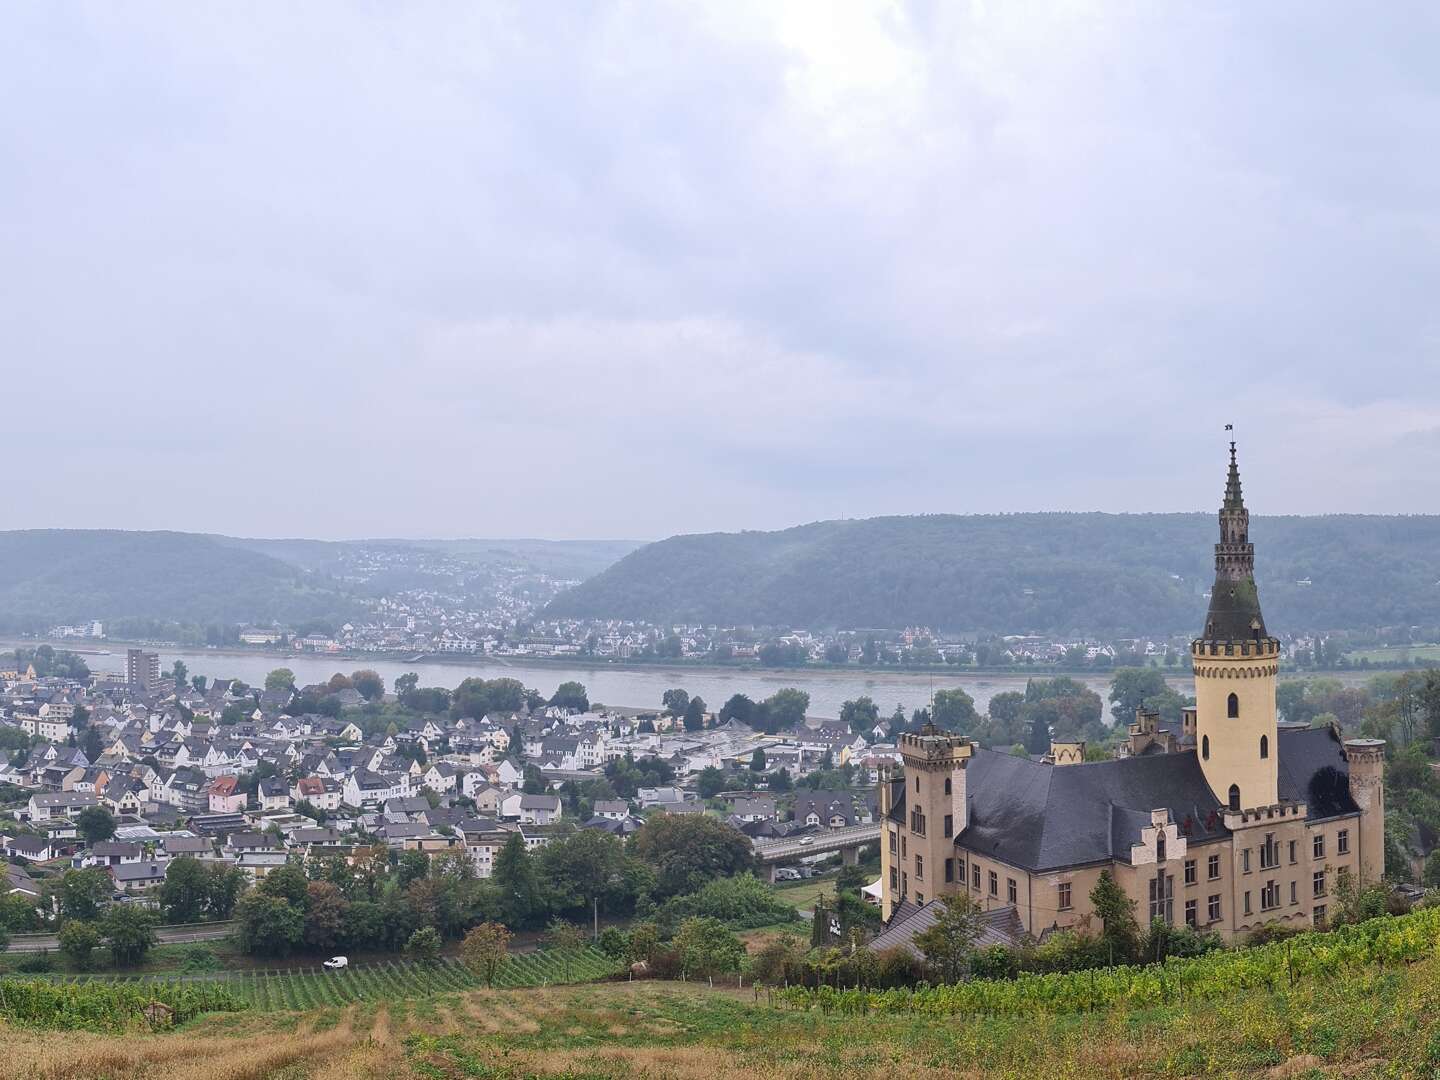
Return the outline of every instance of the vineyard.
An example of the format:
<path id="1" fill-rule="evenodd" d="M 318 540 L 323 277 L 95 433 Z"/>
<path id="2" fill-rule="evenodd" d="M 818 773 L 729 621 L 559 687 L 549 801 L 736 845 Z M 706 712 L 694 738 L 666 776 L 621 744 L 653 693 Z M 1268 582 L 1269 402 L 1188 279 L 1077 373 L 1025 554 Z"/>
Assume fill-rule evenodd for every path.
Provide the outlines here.
<path id="1" fill-rule="evenodd" d="M 1326 933 L 1312 933 L 1258 947 L 1219 951 L 1191 959 L 1171 959 L 1162 964 L 1041 975 L 1027 974 L 1011 980 L 983 980 L 915 989 L 788 988 L 776 997 L 788 1007 L 847 1013 L 875 1012 L 1004 1016 L 1086 1012 L 1116 1008 L 1139 1008 L 1224 998 L 1246 990 L 1275 990 L 1306 982 L 1330 982 L 1371 966 L 1394 967 L 1436 956 L 1440 946 L 1440 908 L 1430 908 L 1404 916 L 1379 918 Z"/>
<path id="2" fill-rule="evenodd" d="M 221 984 L 100 980 L 60 982 L 41 979 L 6 978 L 0 981 L 0 1018 L 14 1025 L 53 1028 L 79 1028 L 96 1031 L 116 1032 L 142 1026 L 157 1027 L 183 1022 L 206 1012 L 239 1011 L 246 1003 Z"/>
<path id="3" fill-rule="evenodd" d="M 76 976 L 13 978 L 0 983 L 0 994 L 12 987 L 35 996 L 37 1003 L 26 1008 L 37 1016 L 44 1015 L 46 994 L 51 994 L 62 1017 L 88 1017 L 80 1005 L 67 1005 L 66 993 L 84 1000 L 92 994 L 98 1002 L 109 992 L 117 1001 L 146 1003 L 157 1000 L 178 1009 L 172 1000 L 186 1003 L 186 1018 L 206 1009 L 187 1004 L 211 1000 L 234 1002 L 210 1007 L 219 1010 L 249 1006 L 259 1010 L 294 1010 L 421 997 L 485 988 L 484 980 L 453 958 L 435 962 L 389 961 L 333 971 L 320 968 L 273 971 L 240 971 L 211 976 Z M 567 957 L 551 950 L 509 956 L 496 973 L 495 989 L 515 989 L 596 981 L 616 975 L 623 965 L 593 948 Z M 11 1011 L 0 999 L 0 1016 L 35 1023 L 43 1021 Z M 52 1026 L 96 1026 L 91 1023 L 68 1023 L 57 1020 Z"/>

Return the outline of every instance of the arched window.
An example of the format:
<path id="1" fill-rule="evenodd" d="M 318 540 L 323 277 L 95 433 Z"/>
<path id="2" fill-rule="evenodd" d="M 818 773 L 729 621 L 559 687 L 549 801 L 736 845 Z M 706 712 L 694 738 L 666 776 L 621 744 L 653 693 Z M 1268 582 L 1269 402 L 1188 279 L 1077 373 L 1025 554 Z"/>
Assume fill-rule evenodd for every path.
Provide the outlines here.
<path id="1" fill-rule="evenodd" d="M 1260 739 L 1260 759 L 1266 759 L 1269 755 L 1268 735 L 1262 735 Z"/>
<path id="2" fill-rule="evenodd" d="M 1238 695 L 1232 692 L 1228 697 L 1227 702 L 1227 718 L 1239 718 L 1239 702 Z"/>
<path id="3" fill-rule="evenodd" d="M 1240 810 L 1240 790 L 1238 785 L 1232 784 L 1229 789 L 1228 798 L 1229 808 L 1232 812 Z"/>
<path id="4" fill-rule="evenodd" d="M 952 794 L 952 780 L 950 777 L 946 777 L 944 781 L 944 793 L 948 795 Z"/>
<path id="5" fill-rule="evenodd" d="M 1202 736 L 1202 757 L 1204 760 L 1208 760 L 1210 756 L 1210 748 L 1208 735 Z"/>
<path id="6" fill-rule="evenodd" d="M 920 788 L 920 779 L 918 775 L 915 778 L 915 790 L 918 795 Z"/>

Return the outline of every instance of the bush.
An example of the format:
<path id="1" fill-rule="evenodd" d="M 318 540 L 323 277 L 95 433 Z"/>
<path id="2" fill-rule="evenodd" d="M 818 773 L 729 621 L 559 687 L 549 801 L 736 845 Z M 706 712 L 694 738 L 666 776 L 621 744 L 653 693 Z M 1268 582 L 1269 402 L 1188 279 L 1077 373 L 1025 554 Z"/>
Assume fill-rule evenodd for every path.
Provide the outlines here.
<path id="1" fill-rule="evenodd" d="M 923 978 L 925 970 L 924 962 L 905 948 L 895 947 L 877 953 L 876 982 L 881 988 L 895 988 L 915 985 Z"/>
<path id="2" fill-rule="evenodd" d="M 997 944 L 976 951 L 971 961 L 971 972 L 974 977 L 990 979 L 1013 978 L 1019 971 L 1019 959 L 1015 951 L 1003 945 Z"/>
<path id="3" fill-rule="evenodd" d="M 657 908 L 656 917 L 663 931 L 672 931 L 689 918 L 709 918 L 718 919 L 732 929 L 749 929 L 793 921 L 798 917 L 794 908 L 777 897 L 773 888 L 748 872 L 732 878 L 719 879 L 709 882 L 695 892 L 671 898 Z"/>
<path id="4" fill-rule="evenodd" d="M 40 974 L 53 972 L 56 966 L 53 955 L 47 950 L 25 955 L 15 963 L 15 970 L 20 973 L 31 974 Z"/>
<path id="5" fill-rule="evenodd" d="M 196 944 L 185 947 L 181 952 L 181 969 L 186 972 L 201 973 L 219 970 L 221 966 L 219 957 L 211 947 L 203 944 Z"/>
<path id="6" fill-rule="evenodd" d="M 779 986 L 803 980 L 804 953 L 798 939 L 789 935 L 783 935 L 764 945 L 751 960 L 750 969 L 752 976 L 756 981 L 773 986 Z"/>
<path id="7" fill-rule="evenodd" d="M 629 936 L 623 931 L 614 927 L 609 927 L 601 932 L 598 939 L 598 946 L 604 954 L 614 959 L 623 959 L 627 957 L 629 949 Z"/>

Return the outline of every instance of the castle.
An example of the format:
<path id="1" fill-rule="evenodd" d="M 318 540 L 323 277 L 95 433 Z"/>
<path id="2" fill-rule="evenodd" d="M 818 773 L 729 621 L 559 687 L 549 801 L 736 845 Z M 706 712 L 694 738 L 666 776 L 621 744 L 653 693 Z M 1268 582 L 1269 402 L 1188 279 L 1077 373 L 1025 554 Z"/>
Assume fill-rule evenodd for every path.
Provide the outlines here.
<path id="1" fill-rule="evenodd" d="M 1276 701 L 1280 642 L 1267 634 L 1254 579 L 1254 553 L 1233 442 L 1214 558 L 1216 573 L 1203 633 L 1191 643 L 1196 705 L 1185 710 L 1178 732 L 1143 711 L 1129 730 L 1125 757 L 1087 764 L 1080 744 L 1056 743 L 1041 761 L 977 747 L 970 739 L 930 729 L 900 737 L 904 779 L 881 779 L 882 912 L 888 920 L 904 902 L 917 905 L 963 890 L 982 909 L 1010 908 L 1021 929 L 1034 936 L 1080 923 L 1093 914 L 1089 896 L 1103 870 L 1136 902 L 1136 917 L 1217 932 L 1231 940 L 1272 922 L 1293 927 L 1324 923 L 1339 872 L 1347 869 L 1357 882 L 1378 882 L 1384 869 L 1383 741 L 1341 738 L 1338 731 L 1278 723 Z"/>

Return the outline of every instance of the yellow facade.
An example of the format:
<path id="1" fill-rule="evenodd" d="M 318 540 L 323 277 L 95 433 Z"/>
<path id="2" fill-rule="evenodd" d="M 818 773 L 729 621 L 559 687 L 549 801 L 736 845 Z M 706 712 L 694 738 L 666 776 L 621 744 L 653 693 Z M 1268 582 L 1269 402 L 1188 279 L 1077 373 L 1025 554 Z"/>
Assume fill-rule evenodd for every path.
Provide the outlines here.
<path id="1" fill-rule="evenodd" d="M 1280 645 L 1272 638 L 1257 641 L 1230 643 L 1196 641 L 1192 647 L 1196 697 L 1197 748 L 1203 773 L 1217 798 L 1232 809 L 1267 806 L 1278 802 L 1278 768 L 1276 686 Z"/>

